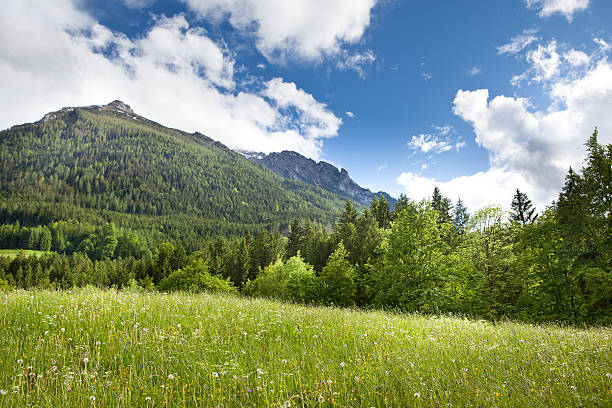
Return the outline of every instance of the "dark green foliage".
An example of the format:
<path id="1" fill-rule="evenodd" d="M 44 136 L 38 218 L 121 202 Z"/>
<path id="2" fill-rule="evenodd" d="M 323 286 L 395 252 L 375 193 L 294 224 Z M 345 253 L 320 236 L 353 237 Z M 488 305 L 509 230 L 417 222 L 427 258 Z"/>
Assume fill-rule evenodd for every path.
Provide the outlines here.
<path id="1" fill-rule="evenodd" d="M 438 223 L 450 223 L 452 219 L 451 216 L 452 203 L 450 199 L 442 196 L 438 187 L 434 187 L 431 203 L 431 208 L 438 213 Z"/>
<path id="2" fill-rule="evenodd" d="M 511 204 L 512 212 L 510 216 L 512 222 L 522 225 L 532 224 L 539 217 L 534 206 L 533 208 L 531 200 L 523 193 L 518 189 L 517 189 Z"/>

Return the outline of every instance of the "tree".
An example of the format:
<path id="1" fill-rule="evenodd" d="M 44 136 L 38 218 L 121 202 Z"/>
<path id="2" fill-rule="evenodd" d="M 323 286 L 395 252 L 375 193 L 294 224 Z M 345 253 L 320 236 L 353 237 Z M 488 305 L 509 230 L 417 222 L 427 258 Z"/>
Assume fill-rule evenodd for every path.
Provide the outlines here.
<path id="1" fill-rule="evenodd" d="M 286 257 L 291 257 L 295 256 L 300 249 L 302 245 L 304 231 L 301 226 L 300 219 L 294 218 L 291 224 L 288 240 L 286 252 Z"/>
<path id="2" fill-rule="evenodd" d="M 389 205 L 384 196 L 385 195 L 381 195 L 379 200 L 377 196 L 375 196 L 370 206 L 371 211 L 375 217 L 379 227 L 385 229 L 390 228 L 391 217 L 391 213 Z"/>
<path id="3" fill-rule="evenodd" d="M 432 197 L 431 204 L 432 209 L 438 212 L 438 223 L 451 223 L 451 217 L 450 213 L 452 205 L 451 200 L 447 198 L 442 196 L 438 187 L 436 186 L 434 189 Z"/>
<path id="4" fill-rule="evenodd" d="M 323 286 L 323 294 L 326 300 L 340 306 L 350 306 L 354 304 L 356 293 L 356 286 L 354 269 L 348 260 L 348 255 L 342 243 L 339 243 L 336 249 L 329 258 L 327 264 L 323 269 L 320 276 Z"/>
<path id="5" fill-rule="evenodd" d="M 418 204 L 410 203 L 407 208 L 397 215 L 389 235 L 387 249 L 380 265 L 375 268 L 374 283 L 375 291 L 374 304 L 378 306 L 397 307 L 409 311 L 434 312 L 440 310 L 440 305 L 446 302 L 443 290 L 443 280 L 446 269 L 444 254 L 447 249 L 440 230 L 443 226 L 438 223 L 438 214 L 426 201 Z"/>
<path id="6" fill-rule="evenodd" d="M 517 188 L 517 189 L 511 204 L 512 212 L 510 216 L 512 222 L 525 226 L 523 225 L 531 224 L 537 220 L 538 216 L 535 207 L 532 206 L 532 202 L 526 195 Z"/>
<path id="7" fill-rule="evenodd" d="M 466 207 L 461 199 L 459 198 L 456 203 L 453 210 L 453 225 L 458 235 L 463 235 L 467 227 L 470 215 L 469 214 Z"/>

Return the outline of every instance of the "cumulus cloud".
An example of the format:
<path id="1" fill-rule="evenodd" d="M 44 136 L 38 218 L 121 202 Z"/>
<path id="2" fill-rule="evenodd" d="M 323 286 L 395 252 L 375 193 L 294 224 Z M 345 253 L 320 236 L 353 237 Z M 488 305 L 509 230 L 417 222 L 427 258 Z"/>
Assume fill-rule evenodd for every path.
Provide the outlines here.
<path id="1" fill-rule="evenodd" d="M 345 112 L 345 115 L 350 118 L 354 118 L 355 116 L 356 115 L 352 112 L 350 111 L 346 111 L 348 112 Z"/>
<path id="2" fill-rule="evenodd" d="M 453 112 L 471 125 L 475 134 L 475 142 L 488 152 L 490 165 L 488 170 L 447 180 L 439 180 L 411 172 L 402 173 L 396 180 L 409 196 L 416 199 L 428 198 L 435 185 L 439 186 L 444 194 L 454 199 L 461 197 L 473 210 L 488 205 L 501 205 L 508 209 L 513 191 L 518 188 L 527 193 L 541 211 L 555 199 L 563 185 L 564 178 L 570 166 L 579 170 L 586 155 L 584 143 L 595 127 L 599 127 L 599 141 L 604 144 L 612 143 L 612 65 L 597 38 L 596 43 L 599 47 L 590 54 L 559 45 L 554 40 L 525 52 L 525 60 L 531 67 L 521 76 L 539 85 L 551 102 L 546 106 L 534 106 L 529 99 L 516 96 L 491 96 L 487 89 L 469 90 L 458 90 L 453 103 Z M 415 146 L 425 146 L 432 151 L 436 145 L 434 138 L 418 137 L 412 139 Z"/>
<path id="3" fill-rule="evenodd" d="M 560 82 L 551 87 L 550 94 L 553 101 L 549 108 L 531 111 L 529 101 L 523 98 L 499 96 L 490 99 L 488 90 L 458 91 L 454 101 L 454 112 L 473 126 L 476 137 L 476 142 L 488 151 L 491 166 L 489 170 L 443 182 L 411 173 L 403 173 L 397 180 L 413 198 L 421 198 L 437 184 L 445 194 L 456 197 L 460 196 L 474 208 L 492 204 L 509 205 L 508 195 L 517 187 L 526 192 L 541 210 L 555 199 L 561 188 L 569 166 L 579 169 L 586 154 L 584 143 L 596 125 L 600 130 L 600 143 L 612 143 L 612 117 L 609 113 L 612 106 L 612 64 L 605 60 L 601 60 L 581 78 Z"/>
<path id="4" fill-rule="evenodd" d="M 538 31 L 535 29 L 531 29 L 527 30 L 524 30 L 523 33 L 513 37 L 511 37 L 510 42 L 497 47 L 498 54 L 507 54 L 512 55 L 517 54 L 523 50 L 531 44 L 539 40 L 539 37 L 535 35 Z"/>
<path id="5" fill-rule="evenodd" d="M 234 62 L 231 52 L 210 39 L 202 29 L 191 26 L 183 15 L 157 18 L 148 32 L 135 39 L 130 39 L 103 26 L 68 0 L 56 0 L 52 2 L 26 1 L 10 2 L 3 6 L 3 17 L 0 26 L 0 87 L 1 91 L 0 128 L 39 119 L 45 113 L 63 106 L 78 106 L 105 103 L 118 98 L 132 105 L 136 112 L 167 125 L 189 131 L 199 131 L 221 141 L 230 147 L 269 152 L 281 149 L 295 150 L 310 157 L 319 158 L 322 140 L 336 135 L 341 122 L 327 107 L 293 84 L 276 78 L 264 84 L 262 88 L 248 91 L 239 89 L 234 79 Z"/>
<path id="6" fill-rule="evenodd" d="M 582 11 L 588 8 L 591 0 L 526 0 L 527 7 L 537 9 L 539 17 L 548 17 L 557 13 L 564 15 L 569 22 L 571 22 L 575 13 Z"/>
<path id="7" fill-rule="evenodd" d="M 227 19 L 232 26 L 243 31 L 252 32 L 255 36 L 258 50 L 270 60 L 275 61 L 282 60 L 288 57 L 310 60 L 320 60 L 326 55 L 338 53 L 344 44 L 354 43 L 360 40 L 370 22 L 371 11 L 377 0 L 336 0 L 332 1 L 274 0 L 183 0 L 193 11 L 204 17 L 220 20 Z"/>
<path id="8" fill-rule="evenodd" d="M 403 172 L 396 180 L 403 188 L 406 195 L 410 198 L 418 201 L 422 199 L 431 199 L 432 193 L 435 186 L 439 187 L 442 194 L 454 201 L 461 198 L 471 212 L 492 205 L 499 205 L 501 201 L 508 208 L 514 192 L 518 187 L 532 198 L 535 192 L 528 183 L 515 173 L 508 172 L 503 169 L 493 169 L 485 172 L 479 172 L 473 175 L 457 177 L 448 181 L 441 181 L 410 172 Z"/>

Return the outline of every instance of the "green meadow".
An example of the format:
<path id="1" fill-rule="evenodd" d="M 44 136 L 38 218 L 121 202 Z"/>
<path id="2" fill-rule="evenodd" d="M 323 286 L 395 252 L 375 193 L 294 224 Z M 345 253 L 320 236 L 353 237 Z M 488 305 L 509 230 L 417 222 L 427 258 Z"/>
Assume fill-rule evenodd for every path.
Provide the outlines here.
<path id="1" fill-rule="evenodd" d="M 447 316 L 433 317 L 321 307 L 311 307 L 234 296 L 119 292 L 87 288 L 73 291 L 12 291 L 0 293 L 0 406 L 75 407 L 171 406 L 284 407 L 318 406 L 327 407 L 601 407 L 612 406 L 612 329 L 529 325 L 509 322 L 500 324 Z"/>
<path id="2" fill-rule="evenodd" d="M 18 249 L 0 249 L 0 257 L 4 257 L 15 258 L 21 253 L 26 257 L 31 256 L 35 256 L 40 257 L 40 256 L 52 253 L 53 252 L 47 251 L 30 250 Z"/>

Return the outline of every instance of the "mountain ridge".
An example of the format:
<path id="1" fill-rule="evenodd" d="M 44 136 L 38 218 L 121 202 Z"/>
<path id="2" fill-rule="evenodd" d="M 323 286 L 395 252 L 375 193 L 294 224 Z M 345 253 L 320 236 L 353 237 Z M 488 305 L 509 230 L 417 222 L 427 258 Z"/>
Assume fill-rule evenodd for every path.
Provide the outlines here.
<path id="1" fill-rule="evenodd" d="M 375 192 L 360 186 L 352 180 L 348 172 L 345 168 L 338 169 L 336 166 L 324 161 L 317 162 L 294 151 L 273 152 L 268 154 L 262 153 L 236 150 L 251 161 L 262 165 L 281 177 L 292 180 L 301 181 L 353 200 L 362 205 L 367 206 L 372 202 L 374 198 L 383 196 L 392 208 L 397 200 L 384 191 Z"/>

